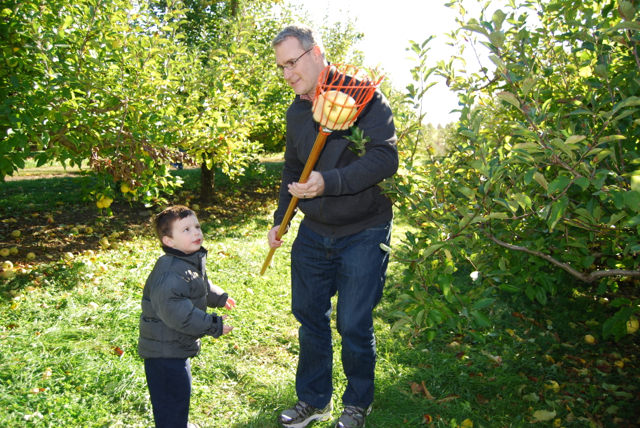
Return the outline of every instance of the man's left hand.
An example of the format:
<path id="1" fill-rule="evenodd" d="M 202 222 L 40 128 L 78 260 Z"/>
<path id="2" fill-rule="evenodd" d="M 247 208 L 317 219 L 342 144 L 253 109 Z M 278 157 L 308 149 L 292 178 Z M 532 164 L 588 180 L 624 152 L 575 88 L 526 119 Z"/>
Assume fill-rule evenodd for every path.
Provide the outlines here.
<path id="1" fill-rule="evenodd" d="M 316 171 L 312 171 L 306 183 L 298 183 L 296 182 L 288 185 L 289 193 L 293 196 L 303 199 L 308 199 L 323 195 L 324 190 L 324 181 L 321 173 Z"/>

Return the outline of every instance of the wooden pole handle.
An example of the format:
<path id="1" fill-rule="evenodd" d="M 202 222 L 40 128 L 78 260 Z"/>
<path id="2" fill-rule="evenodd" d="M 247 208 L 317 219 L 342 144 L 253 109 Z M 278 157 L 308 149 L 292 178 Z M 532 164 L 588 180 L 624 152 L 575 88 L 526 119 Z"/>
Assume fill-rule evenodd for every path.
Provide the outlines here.
<path id="1" fill-rule="evenodd" d="M 321 127 L 311 152 L 308 158 L 298 183 L 306 183 L 316 163 L 323 148 L 327 138 L 331 131 L 325 128 Z M 284 217 L 281 223 L 281 226 L 276 235 L 276 236 L 279 241 L 286 232 L 288 223 L 289 223 L 298 204 L 299 198 L 293 196 L 290 202 Z M 263 275 L 270 264 L 276 249 L 272 247 L 263 265 L 260 274 Z"/>

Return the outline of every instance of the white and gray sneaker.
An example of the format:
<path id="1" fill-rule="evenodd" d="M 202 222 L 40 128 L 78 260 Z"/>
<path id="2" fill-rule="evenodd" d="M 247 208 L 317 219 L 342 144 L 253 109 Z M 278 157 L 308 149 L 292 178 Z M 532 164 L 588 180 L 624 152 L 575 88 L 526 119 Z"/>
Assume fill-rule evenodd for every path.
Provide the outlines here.
<path id="1" fill-rule="evenodd" d="M 283 427 L 294 428 L 301 428 L 305 427 L 310 423 L 316 420 L 327 421 L 331 418 L 331 413 L 333 408 L 331 400 L 325 408 L 321 409 L 316 408 L 303 401 L 298 401 L 298 403 L 292 408 L 283 411 L 279 416 L 278 421 Z"/>
<path id="2" fill-rule="evenodd" d="M 348 428 L 365 427 L 365 421 L 367 416 L 371 413 L 372 407 L 370 406 L 366 409 L 356 406 L 346 405 L 337 423 L 336 428 Z"/>

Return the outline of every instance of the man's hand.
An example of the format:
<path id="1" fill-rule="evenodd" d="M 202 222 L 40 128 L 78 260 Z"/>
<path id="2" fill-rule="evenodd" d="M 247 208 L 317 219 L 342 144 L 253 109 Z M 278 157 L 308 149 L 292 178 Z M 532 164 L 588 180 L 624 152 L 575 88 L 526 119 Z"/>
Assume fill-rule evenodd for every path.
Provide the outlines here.
<path id="1" fill-rule="evenodd" d="M 321 173 L 316 171 L 312 171 L 306 183 L 298 183 L 296 182 L 288 185 L 288 190 L 290 194 L 301 199 L 307 199 L 316 197 L 321 196 L 324 192 L 324 181 Z"/>
<path id="2" fill-rule="evenodd" d="M 276 236 L 279 230 L 280 226 L 281 225 L 276 225 L 278 226 L 275 226 L 269 231 L 268 236 L 268 241 L 270 248 L 278 248 L 283 244 L 283 240 L 278 240 Z"/>

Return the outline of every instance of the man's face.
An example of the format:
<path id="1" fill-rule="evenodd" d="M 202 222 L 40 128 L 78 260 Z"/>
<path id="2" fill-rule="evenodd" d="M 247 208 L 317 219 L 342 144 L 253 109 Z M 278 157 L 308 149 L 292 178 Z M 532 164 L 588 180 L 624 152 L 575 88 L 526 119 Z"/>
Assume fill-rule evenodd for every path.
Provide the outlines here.
<path id="1" fill-rule="evenodd" d="M 306 94 L 313 97 L 317 85 L 317 81 L 320 73 L 325 67 L 325 62 L 319 47 L 315 46 L 311 51 L 300 57 L 305 51 L 298 40 L 294 37 L 288 37 L 281 43 L 274 48 L 277 65 L 282 66 L 287 63 L 295 60 L 299 58 L 292 70 L 283 69 L 283 76 L 287 82 L 293 89 L 297 95 L 301 95 Z"/>
<path id="2" fill-rule="evenodd" d="M 172 229 L 172 237 L 164 236 L 162 242 L 167 246 L 182 251 L 183 253 L 190 254 L 199 250 L 203 241 L 203 236 L 200 225 L 196 216 L 191 215 L 180 220 L 174 222 Z"/>

